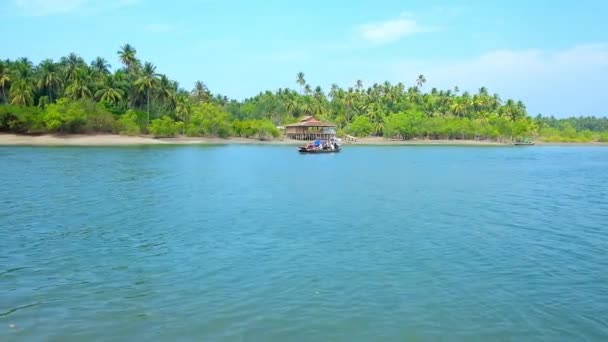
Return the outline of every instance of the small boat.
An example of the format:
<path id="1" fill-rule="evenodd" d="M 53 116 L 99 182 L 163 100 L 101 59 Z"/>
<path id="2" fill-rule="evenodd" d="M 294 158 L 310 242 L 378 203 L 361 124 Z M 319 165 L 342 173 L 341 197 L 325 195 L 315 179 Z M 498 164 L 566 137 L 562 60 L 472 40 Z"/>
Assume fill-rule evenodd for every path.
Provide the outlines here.
<path id="1" fill-rule="evenodd" d="M 340 147 L 333 149 L 311 149 L 304 146 L 300 147 L 299 148 L 299 152 L 302 153 L 312 153 L 310 154 L 319 153 L 336 153 L 340 151 L 341 149 Z"/>
<path id="2" fill-rule="evenodd" d="M 536 144 L 531 140 L 528 138 L 526 139 L 513 142 L 513 145 L 518 146 L 527 146 Z"/>
<path id="3" fill-rule="evenodd" d="M 322 140 L 318 139 L 313 142 L 308 144 L 305 146 L 300 146 L 298 150 L 301 153 L 309 153 L 313 154 L 318 153 L 335 153 L 341 151 L 340 140 L 333 138 L 328 140 Z"/>

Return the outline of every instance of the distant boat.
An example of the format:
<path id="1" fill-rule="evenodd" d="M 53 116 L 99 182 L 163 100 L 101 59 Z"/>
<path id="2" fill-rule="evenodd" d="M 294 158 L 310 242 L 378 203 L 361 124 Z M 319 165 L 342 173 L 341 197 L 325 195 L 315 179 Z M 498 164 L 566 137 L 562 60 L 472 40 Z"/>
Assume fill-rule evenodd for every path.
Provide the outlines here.
<path id="1" fill-rule="evenodd" d="M 341 148 L 340 147 L 333 149 L 310 149 L 306 147 L 299 147 L 299 152 L 302 153 L 309 153 L 313 154 L 318 153 L 335 153 L 340 152 Z"/>
<path id="2" fill-rule="evenodd" d="M 306 145 L 307 146 L 302 146 L 298 149 L 300 153 L 335 153 L 341 151 L 340 140 L 333 138 L 328 140 L 324 140 L 318 139 L 313 142 Z"/>
<path id="3" fill-rule="evenodd" d="M 515 141 L 513 144 L 513 145 L 518 146 L 534 145 L 535 143 L 529 139 L 525 139 L 520 141 Z"/>

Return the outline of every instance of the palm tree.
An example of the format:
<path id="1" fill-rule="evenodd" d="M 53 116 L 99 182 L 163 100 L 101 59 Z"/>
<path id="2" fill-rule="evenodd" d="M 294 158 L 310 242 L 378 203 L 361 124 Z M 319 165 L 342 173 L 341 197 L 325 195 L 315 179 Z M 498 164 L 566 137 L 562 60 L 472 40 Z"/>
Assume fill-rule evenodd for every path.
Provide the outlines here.
<path id="1" fill-rule="evenodd" d="M 308 84 L 307 83 L 304 87 L 304 92 L 306 95 L 310 95 L 312 92 L 311 86 Z"/>
<path id="2" fill-rule="evenodd" d="M 24 79 L 19 79 L 12 83 L 10 91 L 11 100 L 11 104 L 16 105 L 27 106 L 33 104 L 33 91 L 31 83 Z"/>
<path id="3" fill-rule="evenodd" d="M 0 61 L 0 87 L 2 91 L 2 97 L 4 102 L 8 102 L 8 99 L 5 92 L 5 87 L 7 86 L 11 79 L 9 71 L 7 66 L 4 62 Z"/>
<path id="4" fill-rule="evenodd" d="M 362 80 L 358 79 L 356 82 L 355 87 L 357 91 L 359 91 L 363 88 L 363 84 Z"/>
<path id="5" fill-rule="evenodd" d="M 198 101 L 196 102 L 206 102 L 210 100 L 211 96 L 211 94 L 208 88 L 203 81 L 196 81 L 195 84 L 194 88 L 191 93 L 193 97 Z"/>
<path id="6" fill-rule="evenodd" d="M 167 76 L 163 74 L 160 77 L 158 89 L 158 99 L 162 102 L 169 108 L 174 108 L 176 104 L 176 90 L 173 83 L 171 81 Z"/>
<path id="7" fill-rule="evenodd" d="M 101 57 L 97 57 L 96 59 L 91 62 L 91 66 L 90 67 L 93 72 L 100 76 L 102 75 L 106 75 L 110 74 L 110 70 L 111 66 L 105 59 Z"/>
<path id="8" fill-rule="evenodd" d="M 338 92 L 339 94 L 339 89 L 338 85 L 334 83 L 335 84 L 332 84 L 330 89 L 329 96 L 333 99 L 337 98 Z"/>
<path id="9" fill-rule="evenodd" d="M 95 94 L 95 98 L 102 102 L 105 102 L 110 104 L 115 105 L 120 102 L 124 98 L 125 92 L 123 89 L 122 90 L 112 76 L 106 76 L 105 79 L 106 79 L 102 87 Z"/>
<path id="10" fill-rule="evenodd" d="M 69 55 L 61 58 L 61 63 L 63 66 L 65 74 L 65 78 L 70 81 L 74 80 L 80 72 L 86 68 L 86 64 L 85 64 L 83 59 L 74 53 L 70 53 Z"/>
<path id="11" fill-rule="evenodd" d="M 131 45 L 127 43 L 123 45 L 117 53 L 121 62 L 124 66 L 127 71 L 131 71 L 133 67 L 137 65 L 138 61 L 136 57 L 136 49 Z"/>
<path id="12" fill-rule="evenodd" d="M 25 80 L 31 78 L 33 73 L 33 64 L 28 58 L 24 57 L 19 59 L 13 64 L 13 69 L 15 78 L 17 79 L 21 79 Z"/>
<path id="13" fill-rule="evenodd" d="M 285 108 L 289 114 L 290 113 L 293 117 L 293 115 L 299 107 L 298 104 L 296 96 L 290 96 L 285 103 Z"/>
<path id="14" fill-rule="evenodd" d="M 297 79 L 296 81 L 299 86 L 304 90 L 303 88 L 306 83 L 305 78 L 305 76 L 303 72 L 298 72 L 297 75 Z"/>
<path id="15" fill-rule="evenodd" d="M 178 95 L 176 98 L 175 113 L 181 118 L 183 122 L 187 122 L 189 118 L 191 111 L 191 105 L 189 99 L 187 95 Z"/>
<path id="16" fill-rule="evenodd" d="M 38 88 L 42 90 L 47 90 L 48 98 L 49 102 L 53 103 L 53 91 L 57 91 L 62 85 L 62 80 L 60 76 L 60 71 L 57 65 L 52 60 L 48 59 L 42 62 L 39 67 L 39 78 L 37 84 Z"/>
<path id="17" fill-rule="evenodd" d="M 91 91 L 88 86 L 86 82 L 83 78 L 75 78 L 68 86 L 65 91 L 66 95 L 75 100 L 91 98 Z"/>
<path id="18" fill-rule="evenodd" d="M 417 78 L 416 83 L 419 88 L 422 88 L 426 82 L 427 81 L 424 75 L 420 74 Z"/>
<path id="19" fill-rule="evenodd" d="M 134 84 L 140 92 L 146 92 L 147 110 L 147 124 L 149 124 L 150 114 L 150 95 L 153 90 L 157 89 L 159 80 L 158 82 L 156 71 L 156 67 L 150 62 L 145 62 L 143 70 L 142 68 L 141 74 Z"/>

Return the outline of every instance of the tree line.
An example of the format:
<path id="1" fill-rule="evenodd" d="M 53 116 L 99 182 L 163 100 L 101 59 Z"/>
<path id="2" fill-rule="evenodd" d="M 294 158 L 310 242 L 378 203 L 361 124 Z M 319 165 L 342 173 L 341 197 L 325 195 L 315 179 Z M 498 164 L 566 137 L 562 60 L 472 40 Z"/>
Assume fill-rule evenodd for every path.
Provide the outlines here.
<path id="1" fill-rule="evenodd" d="M 319 86 L 313 87 L 306 81 L 304 73 L 297 73 L 295 80 L 298 89 L 281 89 L 262 92 L 241 102 L 211 92 L 203 82 L 197 81 L 189 92 L 161 72 L 150 62 L 141 62 L 133 45 L 125 44 L 116 53 L 120 66 L 113 71 L 111 65 L 100 56 L 89 63 L 73 52 L 57 61 L 47 59 L 35 65 L 27 58 L 0 61 L 0 130 L 19 133 L 89 133 L 152 134 L 156 136 L 241 136 L 265 138 L 277 137 L 279 133 L 276 127 L 294 122 L 304 114 L 337 124 L 339 134 L 362 136 L 372 135 L 400 139 L 424 138 L 437 139 L 477 139 L 510 140 L 536 136 L 560 141 L 593 140 L 605 140 L 608 127 L 605 119 L 587 118 L 558 119 L 540 116 L 532 118 L 521 101 L 506 100 L 482 87 L 475 93 L 463 92 L 457 87 L 445 90 L 425 89 L 426 79 L 422 74 L 409 87 L 402 83 L 393 84 L 386 82 L 365 87 L 362 81 L 357 81 L 352 87 L 342 88 L 334 83 L 327 93 Z"/>

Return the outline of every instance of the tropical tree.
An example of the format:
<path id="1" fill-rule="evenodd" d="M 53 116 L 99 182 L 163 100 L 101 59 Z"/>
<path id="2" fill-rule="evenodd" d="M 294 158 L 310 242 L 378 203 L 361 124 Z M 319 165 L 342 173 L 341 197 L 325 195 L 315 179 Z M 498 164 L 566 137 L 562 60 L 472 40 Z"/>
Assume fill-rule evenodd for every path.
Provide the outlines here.
<path id="1" fill-rule="evenodd" d="M 422 88 L 426 82 L 427 81 L 424 75 L 420 74 L 417 78 L 416 83 L 419 88 Z"/>
<path id="2" fill-rule="evenodd" d="M 131 45 L 127 43 L 123 45 L 117 53 L 121 62 L 127 71 L 131 71 L 137 64 L 138 66 L 138 61 L 136 57 L 136 49 Z"/>
<path id="3" fill-rule="evenodd" d="M 134 84 L 139 91 L 146 94 L 147 110 L 147 124 L 149 124 L 150 116 L 150 106 L 151 92 L 157 89 L 159 82 L 156 72 L 156 68 L 151 62 L 146 62 L 143 68 L 139 77 Z"/>
<path id="4" fill-rule="evenodd" d="M 18 79 L 12 83 L 10 90 L 11 104 L 15 105 L 28 106 L 33 105 L 33 89 L 31 83 L 24 79 Z"/>
<path id="5" fill-rule="evenodd" d="M 194 88 L 191 93 L 193 97 L 196 102 L 207 102 L 211 99 L 211 94 L 208 88 L 203 81 L 196 81 L 195 84 Z"/>
<path id="6" fill-rule="evenodd" d="M 4 103 L 8 102 L 8 100 L 5 89 L 11 80 L 11 75 L 10 75 L 8 67 L 4 62 L 0 61 L 0 89 L 2 92 L 2 98 Z"/>
<path id="7" fill-rule="evenodd" d="M 303 72 L 298 72 L 296 77 L 296 81 L 299 86 L 304 90 L 304 87 L 306 84 L 305 76 Z"/>
<path id="8" fill-rule="evenodd" d="M 38 80 L 37 85 L 40 90 L 44 92 L 48 95 L 49 102 L 53 102 L 53 93 L 57 93 L 62 85 L 62 78 L 61 78 L 59 66 L 49 59 L 42 61 L 39 67 L 39 76 Z"/>
<path id="9" fill-rule="evenodd" d="M 95 94 L 95 98 L 99 101 L 107 103 L 115 106 L 121 101 L 122 101 L 125 95 L 125 92 L 117 83 L 111 76 L 106 76 L 105 81 L 102 86 Z"/>

